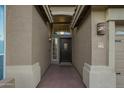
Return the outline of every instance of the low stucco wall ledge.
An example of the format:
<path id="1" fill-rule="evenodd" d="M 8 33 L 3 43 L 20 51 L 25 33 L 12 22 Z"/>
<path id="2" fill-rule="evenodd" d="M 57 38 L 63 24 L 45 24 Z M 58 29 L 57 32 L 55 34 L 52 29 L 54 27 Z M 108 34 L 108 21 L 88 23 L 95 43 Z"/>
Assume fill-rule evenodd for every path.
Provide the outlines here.
<path id="1" fill-rule="evenodd" d="M 83 69 L 83 81 L 85 85 L 89 88 L 115 88 L 116 86 L 116 77 L 115 72 L 113 72 L 111 68 L 108 66 L 100 66 L 90 65 L 86 63 L 85 62 Z"/>

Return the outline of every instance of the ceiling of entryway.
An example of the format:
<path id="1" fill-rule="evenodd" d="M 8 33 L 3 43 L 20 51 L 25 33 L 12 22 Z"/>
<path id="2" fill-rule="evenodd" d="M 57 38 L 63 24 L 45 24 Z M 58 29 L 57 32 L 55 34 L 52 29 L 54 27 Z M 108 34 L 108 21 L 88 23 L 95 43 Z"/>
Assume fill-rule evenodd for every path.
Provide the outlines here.
<path id="1" fill-rule="evenodd" d="M 74 15 L 76 8 L 76 6 L 74 5 L 49 5 L 49 8 L 51 12 L 53 20 L 53 24 L 56 32 L 57 31 L 61 30 L 59 31 L 63 30 L 68 31 L 69 29 L 69 24 L 71 23 L 73 15 Z"/>
<path id="2" fill-rule="evenodd" d="M 68 15 L 72 16 L 74 13 L 76 6 L 74 5 L 51 5 L 49 6 L 52 13 L 52 15 Z"/>

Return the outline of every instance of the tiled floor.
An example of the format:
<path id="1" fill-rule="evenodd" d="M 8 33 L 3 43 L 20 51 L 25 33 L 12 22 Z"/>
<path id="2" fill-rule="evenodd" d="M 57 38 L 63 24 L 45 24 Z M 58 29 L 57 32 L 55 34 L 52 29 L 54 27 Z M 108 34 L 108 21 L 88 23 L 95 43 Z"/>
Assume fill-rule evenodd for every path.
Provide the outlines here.
<path id="1" fill-rule="evenodd" d="M 80 77 L 78 73 L 72 65 L 64 66 L 66 65 L 51 65 L 48 70 L 43 77 L 40 82 L 38 86 L 38 88 L 84 88 L 84 86 Z"/>

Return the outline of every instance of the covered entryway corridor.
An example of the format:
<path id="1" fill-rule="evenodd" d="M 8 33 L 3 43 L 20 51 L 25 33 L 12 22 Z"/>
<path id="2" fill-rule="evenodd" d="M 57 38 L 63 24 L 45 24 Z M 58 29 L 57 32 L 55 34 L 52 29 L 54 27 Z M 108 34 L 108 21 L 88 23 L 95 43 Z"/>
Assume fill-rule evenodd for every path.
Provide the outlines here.
<path id="1" fill-rule="evenodd" d="M 107 88 L 124 87 L 124 82 L 122 82 L 124 79 L 123 71 L 124 66 L 123 61 L 123 56 L 122 49 L 123 51 L 124 19 L 124 6 L 111 6 L 107 5 L 101 6 L 91 5 L 35 5 L 22 5 L 18 6 L 12 5 L 8 5 L 6 6 L 0 6 L 1 12 L 0 17 L 4 19 L 0 24 L 2 28 L 0 35 L 0 47 L 3 46 L 0 50 L 0 56 L 1 54 L 0 63 L 0 87 L 5 87 L 28 88 L 89 88 Z"/>
<path id="2" fill-rule="evenodd" d="M 72 63 L 72 33 L 71 24 L 73 17 L 74 14 L 77 8 L 78 7 L 74 5 L 68 6 L 69 5 L 61 6 L 55 6 L 49 5 L 51 6 L 43 6 L 44 11 L 45 10 L 46 15 L 50 20 L 51 25 L 52 23 L 52 30 L 51 30 L 49 38 L 51 43 L 51 53 L 50 57 L 51 59 L 51 63 L 48 68 L 47 70 L 42 77 L 40 82 L 37 87 L 40 88 L 75 88 L 84 88 L 84 86 L 83 82 L 81 78 L 81 76 L 77 70 Z M 41 7 L 40 5 L 39 8 Z"/>

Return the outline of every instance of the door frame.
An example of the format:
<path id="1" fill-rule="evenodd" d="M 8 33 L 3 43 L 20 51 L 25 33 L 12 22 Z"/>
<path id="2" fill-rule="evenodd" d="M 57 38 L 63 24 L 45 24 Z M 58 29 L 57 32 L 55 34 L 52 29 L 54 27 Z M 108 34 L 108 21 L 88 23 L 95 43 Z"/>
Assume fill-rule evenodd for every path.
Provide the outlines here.
<path id="1" fill-rule="evenodd" d="M 3 11 L 3 33 L 4 43 L 3 41 L 4 45 L 3 43 L 4 47 L 3 46 L 4 50 L 2 54 L 3 56 L 3 63 L 2 68 L 3 70 L 2 75 L 4 80 L 6 77 L 6 6 L 5 5 L 1 5 L 3 8 L 2 13 Z"/>
<path id="2" fill-rule="evenodd" d="M 59 37 L 52 37 L 51 44 L 51 62 L 54 63 L 59 64 Z M 56 50 L 57 54 L 57 58 L 55 60 L 53 57 L 53 39 L 54 39 L 57 38 L 58 45 L 57 46 L 57 52 Z"/>
<path id="3" fill-rule="evenodd" d="M 4 61 L 3 66 L 3 79 L 7 78 L 6 77 L 6 65 L 7 67 L 6 62 L 6 13 L 7 13 L 6 9 L 6 5 L 4 5 L 4 59 L 3 63 Z"/>

